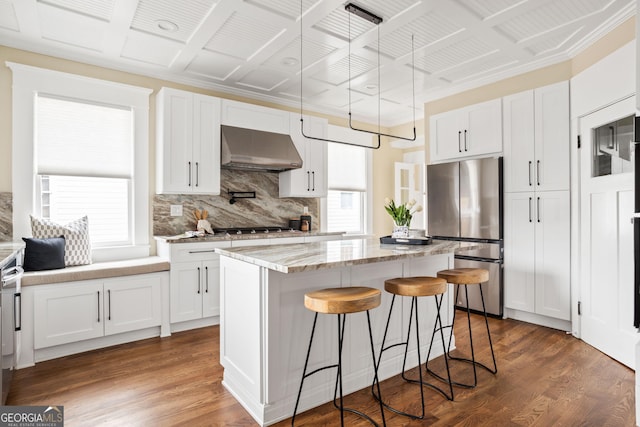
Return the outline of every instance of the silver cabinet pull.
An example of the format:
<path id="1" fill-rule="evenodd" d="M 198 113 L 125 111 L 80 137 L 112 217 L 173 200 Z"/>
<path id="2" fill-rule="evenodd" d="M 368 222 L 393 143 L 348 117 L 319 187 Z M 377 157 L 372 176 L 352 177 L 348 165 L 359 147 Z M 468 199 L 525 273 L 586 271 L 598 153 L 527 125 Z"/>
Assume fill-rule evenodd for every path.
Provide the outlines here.
<path id="1" fill-rule="evenodd" d="M 461 145 L 461 131 L 458 131 L 458 140 L 459 152 L 462 152 Z"/>
<path id="2" fill-rule="evenodd" d="M 97 291 L 97 300 L 98 304 L 97 321 L 99 324 L 100 320 L 100 291 Z"/>
<path id="3" fill-rule="evenodd" d="M 307 171 L 307 191 L 310 191 L 311 186 L 310 181 L 310 171 Z"/>
<path id="4" fill-rule="evenodd" d="M 199 162 L 195 162 L 196 172 L 196 177 L 195 186 L 198 187 L 199 185 Z"/>
<path id="5" fill-rule="evenodd" d="M 537 222 L 539 223 L 541 222 L 540 215 L 540 197 L 537 197 Z"/>
<path id="6" fill-rule="evenodd" d="M 198 272 L 198 288 L 197 293 L 200 294 L 201 292 L 201 271 L 200 267 L 197 268 Z"/>
<path id="7" fill-rule="evenodd" d="M 112 291 L 108 290 L 108 320 L 111 320 L 111 292 Z"/>
<path id="8" fill-rule="evenodd" d="M 536 167 L 536 175 L 537 185 L 540 186 L 540 160 L 537 160 Z"/>
<path id="9" fill-rule="evenodd" d="M 532 220 L 532 199 L 533 198 L 529 197 L 529 221 L 531 224 Z"/>
<path id="10" fill-rule="evenodd" d="M 190 188 L 191 184 L 191 163 L 189 160 L 188 165 L 188 185 Z"/>
<path id="11" fill-rule="evenodd" d="M 311 172 L 312 176 L 312 191 L 315 191 L 315 171 L 313 171 Z"/>
<path id="12" fill-rule="evenodd" d="M 205 267 L 205 293 L 208 293 L 209 291 L 209 280 L 208 267 Z"/>
<path id="13" fill-rule="evenodd" d="M 215 253 L 215 249 L 210 249 L 212 250 L 199 250 L 189 251 L 189 254 L 206 253 Z"/>
<path id="14" fill-rule="evenodd" d="M 464 150 L 465 152 L 468 151 L 467 144 L 467 131 L 465 128 L 464 133 L 464 148 L 465 146 Z"/>
<path id="15" fill-rule="evenodd" d="M 529 166 L 529 170 L 528 168 L 529 174 L 529 186 L 532 186 L 532 161 L 530 161 L 528 162 Z"/>

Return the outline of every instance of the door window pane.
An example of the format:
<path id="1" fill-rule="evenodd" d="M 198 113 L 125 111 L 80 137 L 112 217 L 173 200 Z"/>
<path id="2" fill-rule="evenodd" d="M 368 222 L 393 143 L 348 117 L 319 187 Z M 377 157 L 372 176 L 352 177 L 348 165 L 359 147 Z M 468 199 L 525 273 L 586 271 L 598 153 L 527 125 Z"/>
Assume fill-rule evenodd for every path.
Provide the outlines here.
<path id="1" fill-rule="evenodd" d="M 633 172 L 633 154 L 634 132 L 634 116 L 632 115 L 622 119 L 609 123 L 594 129 L 593 132 L 594 141 L 592 154 L 593 160 L 592 177 L 603 176 L 631 172 Z"/>

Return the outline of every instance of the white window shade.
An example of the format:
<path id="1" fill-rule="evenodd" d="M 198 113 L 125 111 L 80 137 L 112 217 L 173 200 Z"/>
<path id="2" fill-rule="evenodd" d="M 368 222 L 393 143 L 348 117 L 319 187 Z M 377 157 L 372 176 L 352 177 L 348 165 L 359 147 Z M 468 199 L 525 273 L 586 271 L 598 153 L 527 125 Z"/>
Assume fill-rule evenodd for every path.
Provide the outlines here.
<path id="1" fill-rule="evenodd" d="M 35 152 L 37 173 L 47 175 L 62 175 L 131 178 L 133 169 L 133 114 L 131 109 L 83 102 L 39 95 L 36 104 L 36 137 Z"/>
<path id="2" fill-rule="evenodd" d="M 334 189 L 354 191 L 366 191 L 366 149 L 358 147 L 335 143 L 328 143 L 328 185 L 330 189 Z"/>

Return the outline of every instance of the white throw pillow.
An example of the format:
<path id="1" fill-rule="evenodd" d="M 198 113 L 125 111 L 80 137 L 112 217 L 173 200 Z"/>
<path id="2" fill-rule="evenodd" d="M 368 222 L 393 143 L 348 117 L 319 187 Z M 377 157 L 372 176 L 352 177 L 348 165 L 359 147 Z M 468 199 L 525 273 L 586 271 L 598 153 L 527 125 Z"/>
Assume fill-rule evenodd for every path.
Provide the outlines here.
<path id="1" fill-rule="evenodd" d="M 47 219 L 38 218 L 31 216 L 31 223 L 32 233 L 34 238 L 45 238 L 58 237 L 63 235 L 65 239 L 65 266 L 80 265 L 91 264 L 91 246 L 89 236 L 88 216 L 85 216 L 64 225 L 53 222 Z"/>

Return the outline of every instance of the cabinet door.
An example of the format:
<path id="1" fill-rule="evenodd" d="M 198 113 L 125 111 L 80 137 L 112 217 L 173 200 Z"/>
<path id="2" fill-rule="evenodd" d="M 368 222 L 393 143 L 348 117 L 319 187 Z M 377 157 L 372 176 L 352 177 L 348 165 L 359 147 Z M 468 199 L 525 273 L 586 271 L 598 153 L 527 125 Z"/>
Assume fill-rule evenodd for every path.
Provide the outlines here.
<path id="1" fill-rule="evenodd" d="M 556 191 L 552 192 L 536 192 L 536 216 L 535 261 L 536 283 L 536 313 L 564 320 L 570 320 L 570 200 L 569 191 Z"/>
<path id="2" fill-rule="evenodd" d="M 457 158 L 463 155 L 463 148 L 464 141 L 462 115 L 459 110 L 449 112 L 430 117 L 430 159 L 431 163 Z"/>
<path id="3" fill-rule="evenodd" d="M 202 318 L 202 263 L 198 261 L 196 262 L 172 263 L 170 274 L 170 291 L 171 297 L 170 301 L 171 323 L 173 323 Z"/>
<path id="4" fill-rule="evenodd" d="M 506 192 L 533 191 L 534 187 L 534 101 L 534 92 L 530 90 L 503 98 L 504 157 L 504 184 Z"/>
<path id="5" fill-rule="evenodd" d="M 282 172 L 279 177 L 280 197 L 324 197 L 327 193 L 327 177 L 326 170 L 327 146 L 325 142 L 306 138 L 302 134 L 299 114 L 290 113 L 290 135 L 303 161 L 303 168 Z M 304 134 L 326 139 L 328 123 L 326 119 L 304 116 Z"/>
<path id="6" fill-rule="evenodd" d="M 193 193 L 220 195 L 220 99 L 201 95 L 194 95 L 193 112 L 193 153 L 191 187 Z"/>
<path id="7" fill-rule="evenodd" d="M 536 190 L 569 190 L 570 138 L 569 91 L 569 85 L 567 81 L 544 87 L 535 90 L 535 186 Z"/>
<path id="8" fill-rule="evenodd" d="M 221 124 L 231 126 L 284 134 L 289 134 L 290 130 L 290 113 L 286 111 L 270 108 L 229 100 L 222 99 L 222 103 Z"/>
<path id="9" fill-rule="evenodd" d="M 105 310 L 105 335 L 109 335 L 161 325 L 161 285 L 158 276 L 144 277 L 129 276 L 121 278 L 116 282 L 110 281 L 104 284 Z"/>
<path id="10" fill-rule="evenodd" d="M 158 95 L 156 108 L 157 114 L 157 193 L 184 193 L 192 191 L 192 171 L 195 166 L 192 161 L 192 148 L 193 128 L 192 124 L 193 110 L 193 93 L 166 88 L 162 88 Z"/>
<path id="11" fill-rule="evenodd" d="M 205 261 L 202 264 L 203 285 L 202 290 L 203 299 L 202 302 L 203 307 L 202 312 L 202 317 L 220 316 L 220 267 L 219 256 L 216 256 L 217 260 Z"/>
<path id="12" fill-rule="evenodd" d="M 505 193 L 504 239 L 504 277 L 505 307 L 530 312 L 535 311 L 535 231 L 534 193 Z"/>
<path id="13" fill-rule="evenodd" d="M 466 125 L 462 130 L 462 154 L 465 156 L 473 156 L 498 153 L 502 152 L 502 123 L 501 100 L 497 99 L 478 104 L 465 108 L 464 113 L 464 118 Z"/>
<path id="14" fill-rule="evenodd" d="M 61 286 L 51 285 L 45 289 L 39 289 L 34 292 L 34 348 L 39 349 L 103 336 L 104 332 L 103 325 L 105 321 L 103 314 L 103 287 L 102 282 L 85 281 L 72 285 Z"/>

